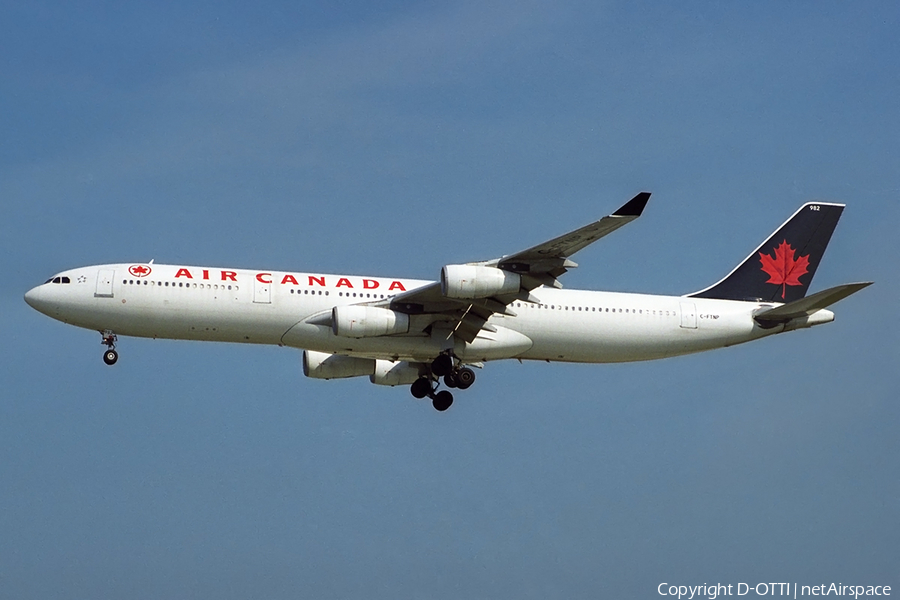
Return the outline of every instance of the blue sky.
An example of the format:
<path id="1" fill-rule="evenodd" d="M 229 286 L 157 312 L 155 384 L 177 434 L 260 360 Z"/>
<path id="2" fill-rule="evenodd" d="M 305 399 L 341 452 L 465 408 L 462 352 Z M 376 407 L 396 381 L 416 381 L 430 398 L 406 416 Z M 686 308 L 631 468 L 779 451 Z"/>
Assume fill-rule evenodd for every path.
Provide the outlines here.
<path id="1" fill-rule="evenodd" d="M 0 238 L 3 279 L 0 318 L 6 335 L 0 413 L 0 596 L 15 598 L 544 598 L 655 597 L 658 583 L 827 582 L 899 586 L 898 351 L 900 140 L 898 11 L 894 4 L 789 3 L 377 3 L 40 3 L 0 8 Z M 848 205 L 812 288 L 873 279 L 877 284 L 836 306 L 836 323 L 722 351 L 651 363 L 594 366 L 494 363 L 445 415 L 397 390 L 354 380 L 325 382 L 304 379 L 297 350 L 122 338 L 117 366 L 103 366 L 98 334 L 53 322 L 24 305 L 23 292 L 57 271 L 91 263 L 140 261 L 434 278 L 443 264 L 490 258 L 527 247 L 607 214 L 642 189 L 655 193 L 642 219 L 580 253 L 567 287 L 678 294 L 701 289 L 725 274 L 805 200 L 841 201 Z"/>

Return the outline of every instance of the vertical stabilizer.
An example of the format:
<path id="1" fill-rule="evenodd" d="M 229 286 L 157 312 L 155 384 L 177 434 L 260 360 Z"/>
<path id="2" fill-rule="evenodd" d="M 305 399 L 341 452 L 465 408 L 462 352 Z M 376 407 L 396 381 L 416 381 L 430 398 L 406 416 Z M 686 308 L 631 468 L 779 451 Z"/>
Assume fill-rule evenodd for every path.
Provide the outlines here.
<path id="1" fill-rule="evenodd" d="M 787 303 L 803 298 L 806 294 L 844 207 L 840 204 L 810 202 L 805 204 L 745 260 L 721 281 L 703 290 L 689 295 L 690 297 Z"/>

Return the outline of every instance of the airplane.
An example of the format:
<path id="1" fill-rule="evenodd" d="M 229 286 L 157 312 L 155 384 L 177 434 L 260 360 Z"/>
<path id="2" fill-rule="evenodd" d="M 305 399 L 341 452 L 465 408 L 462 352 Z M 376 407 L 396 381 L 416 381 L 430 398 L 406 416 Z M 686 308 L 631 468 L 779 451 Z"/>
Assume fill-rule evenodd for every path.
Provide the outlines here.
<path id="1" fill-rule="evenodd" d="M 873 283 L 850 283 L 806 295 L 845 205 L 808 201 L 723 279 L 699 291 L 679 296 L 562 289 L 558 278 L 578 265 L 570 259 L 576 252 L 640 217 L 649 199 L 649 192 L 641 192 L 613 213 L 583 227 L 517 253 L 486 261 L 444 265 L 438 281 L 375 277 L 136 263 L 108 264 L 65 270 L 25 293 L 25 301 L 36 310 L 62 322 L 100 332 L 106 365 L 117 363 L 117 336 L 280 345 L 302 349 L 303 373 L 310 378 L 327 379 L 368 376 L 372 383 L 389 386 L 408 385 L 415 399 L 430 398 L 436 411 L 446 411 L 454 401 L 450 389 L 468 389 L 485 362 L 508 359 L 588 363 L 612 363 L 659 359 L 720 348 L 833 321 L 834 315 L 827 307 Z"/>

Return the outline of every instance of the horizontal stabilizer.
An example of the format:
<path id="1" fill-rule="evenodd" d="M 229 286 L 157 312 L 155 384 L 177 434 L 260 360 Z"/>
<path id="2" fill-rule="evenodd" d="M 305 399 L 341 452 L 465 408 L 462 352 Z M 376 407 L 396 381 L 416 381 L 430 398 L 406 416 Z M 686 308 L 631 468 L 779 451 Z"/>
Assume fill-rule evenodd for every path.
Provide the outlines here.
<path id="1" fill-rule="evenodd" d="M 763 325 L 788 322 L 792 319 L 807 316 L 817 311 L 825 308 L 872 284 L 874 282 L 862 282 L 846 284 L 827 289 L 786 304 L 760 312 L 754 316 L 755 320 Z"/>

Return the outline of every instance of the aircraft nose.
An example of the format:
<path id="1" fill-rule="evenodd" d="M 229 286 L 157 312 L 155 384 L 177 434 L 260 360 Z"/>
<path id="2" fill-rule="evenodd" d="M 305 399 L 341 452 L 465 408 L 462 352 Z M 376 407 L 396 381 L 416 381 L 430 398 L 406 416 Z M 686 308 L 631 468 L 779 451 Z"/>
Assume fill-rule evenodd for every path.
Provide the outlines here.
<path id="1" fill-rule="evenodd" d="M 24 297 L 26 303 L 39 312 L 45 312 L 46 300 L 43 298 L 44 294 L 42 288 L 44 286 L 38 286 L 29 290 Z"/>

